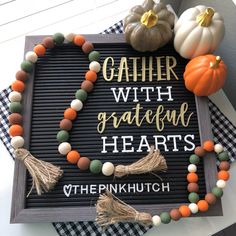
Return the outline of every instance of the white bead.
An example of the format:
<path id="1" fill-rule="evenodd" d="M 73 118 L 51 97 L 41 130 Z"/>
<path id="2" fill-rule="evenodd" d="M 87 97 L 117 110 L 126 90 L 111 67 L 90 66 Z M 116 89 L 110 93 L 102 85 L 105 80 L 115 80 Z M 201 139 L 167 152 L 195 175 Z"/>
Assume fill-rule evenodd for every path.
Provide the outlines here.
<path id="1" fill-rule="evenodd" d="M 197 204 L 193 203 L 190 203 L 192 204 L 188 204 L 190 205 L 188 206 L 191 212 L 191 213 L 196 214 L 198 212 L 198 208 Z"/>
<path id="2" fill-rule="evenodd" d="M 37 61 L 38 57 L 36 53 L 32 51 L 30 51 L 26 53 L 25 58 L 26 60 L 31 62 L 34 63 Z"/>
<path id="3" fill-rule="evenodd" d="M 97 73 L 101 70 L 101 66 L 100 63 L 99 63 L 96 61 L 92 61 L 89 65 L 89 69 L 96 72 Z"/>
<path id="4" fill-rule="evenodd" d="M 12 136 L 11 142 L 11 146 L 15 149 L 22 147 L 23 147 L 24 143 L 24 138 L 20 136 L 14 136 L 13 138 Z"/>
<path id="5" fill-rule="evenodd" d="M 71 145 L 67 142 L 63 142 L 58 146 L 58 150 L 60 154 L 65 155 L 69 152 L 71 151 Z"/>
<path id="6" fill-rule="evenodd" d="M 227 187 L 226 186 L 226 181 L 224 180 L 218 180 L 216 184 L 217 187 L 222 189 L 223 188 Z"/>
<path id="7" fill-rule="evenodd" d="M 221 153 L 223 150 L 223 146 L 220 144 L 215 144 L 214 147 L 214 151 L 217 153 Z"/>
<path id="8" fill-rule="evenodd" d="M 191 172 L 196 172 L 197 170 L 197 166 L 194 164 L 189 164 L 188 167 L 188 171 Z"/>
<path id="9" fill-rule="evenodd" d="M 114 165 L 110 162 L 105 162 L 102 167 L 102 172 L 105 176 L 109 176 L 113 174 L 115 169 Z"/>
<path id="10" fill-rule="evenodd" d="M 20 93 L 16 91 L 12 91 L 9 95 L 9 97 L 8 97 L 11 102 L 20 102 L 22 98 L 22 97 L 21 93 Z"/>
<path id="11" fill-rule="evenodd" d="M 73 33 L 68 33 L 64 34 L 65 39 L 69 42 L 72 42 L 74 40 L 75 34 Z"/>
<path id="12" fill-rule="evenodd" d="M 152 218 L 152 222 L 154 226 L 159 226 L 161 224 L 161 220 L 160 216 L 156 215 L 155 214 Z"/>
<path id="13" fill-rule="evenodd" d="M 83 107 L 83 103 L 78 99 L 74 99 L 71 103 L 71 108 L 77 111 L 80 111 Z"/>

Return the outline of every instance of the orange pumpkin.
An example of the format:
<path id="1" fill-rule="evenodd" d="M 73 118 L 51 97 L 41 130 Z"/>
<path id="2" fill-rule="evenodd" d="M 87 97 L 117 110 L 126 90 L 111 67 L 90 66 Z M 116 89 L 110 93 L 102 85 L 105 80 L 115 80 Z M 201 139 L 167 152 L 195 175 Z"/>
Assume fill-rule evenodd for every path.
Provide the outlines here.
<path id="1" fill-rule="evenodd" d="M 195 95 L 200 96 L 208 96 L 216 92 L 221 88 L 222 88 L 226 79 L 227 69 L 226 65 L 225 64 L 221 59 L 219 56 L 217 56 L 209 54 L 210 55 L 199 56 L 195 58 L 192 59 L 186 66 L 184 74 L 185 85 L 187 89 L 195 94 Z"/>

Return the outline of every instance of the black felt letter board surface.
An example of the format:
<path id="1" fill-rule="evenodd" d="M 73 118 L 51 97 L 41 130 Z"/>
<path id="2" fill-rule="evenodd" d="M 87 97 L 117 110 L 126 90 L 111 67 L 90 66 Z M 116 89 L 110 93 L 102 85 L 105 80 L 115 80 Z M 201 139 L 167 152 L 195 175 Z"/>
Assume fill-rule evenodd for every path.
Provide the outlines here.
<path id="1" fill-rule="evenodd" d="M 24 95 L 24 125 L 26 142 L 31 152 L 38 158 L 60 166 L 64 171 L 64 176 L 53 191 L 38 197 L 34 190 L 27 199 L 26 196 L 31 187 L 31 179 L 21 164 L 16 162 L 11 222 L 35 222 L 50 221 L 95 220 L 95 204 L 100 192 L 107 188 L 122 200 L 138 209 L 156 214 L 188 202 L 187 182 L 186 178 L 189 155 L 193 153 L 193 145 L 198 145 L 207 138 L 211 138 L 211 128 L 209 123 L 207 98 L 197 98 L 184 88 L 183 74 L 185 66 L 188 61 L 180 57 L 170 44 L 153 53 L 140 53 L 135 51 L 124 42 L 123 36 L 90 35 L 86 37 L 94 43 L 96 50 L 100 52 L 102 69 L 95 84 L 93 92 L 89 94 L 82 111 L 78 112 L 77 118 L 73 123 L 73 128 L 70 132 L 70 142 L 73 148 L 78 150 L 82 156 L 87 156 L 92 159 L 98 159 L 103 162 L 110 161 L 116 165 L 131 163 L 148 154 L 147 145 L 153 145 L 158 147 L 167 160 L 168 170 L 164 173 L 158 173 L 159 177 L 152 174 L 136 175 L 130 175 L 122 178 L 106 177 L 101 174 L 95 175 L 87 171 L 80 171 L 77 166 L 67 162 L 66 158 L 58 153 L 58 143 L 55 136 L 59 130 L 59 123 L 63 116 L 63 112 L 74 98 L 75 93 L 84 79 L 84 74 L 88 69 L 89 61 L 80 48 L 70 45 L 64 45 L 48 51 L 45 56 L 37 61 L 34 72 Z M 189 116 L 189 125 L 183 126 L 180 119 L 178 125 L 165 121 L 161 131 L 161 121 L 157 129 L 155 118 L 151 125 L 146 120 L 139 126 L 122 122 L 118 128 L 113 127 L 112 118 L 107 122 L 104 130 L 98 133 L 98 114 L 106 112 L 107 117 L 115 112 L 118 118 L 125 112 L 132 111 L 133 116 L 138 103 L 140 120 L 147 110 L 152 110 L 154 115 L 159 105 L 163 106 L 164 111 L 161 116 L 164 116 L 166 110 L 176 110 L 177 117 L 182 103 L 188 104 L 185 115 L 186 121 Z M 199 193 L 201 198 L 214 186 L 216 179 L 216 172 L 215 159 L 209 154 L 198 166 L 199 183 L 200 189 Z M 39 43 L 43 37 L 34 36 L 26 38 L 26 51 L 32 49 L 34 44 Z M 222 214 L 220 201 L 205 215 L 218 215 Z M 166 69 L 166 63 L 174 67 L 168 71 Z M 118 100 L 119 90 L 124 92 L 124 98 L 121 93 Z M 107 66 L 102 65 L 107 59 Z M 125 62 L 121 60 L 127 60 L 128 70 Z M 148 77 L 151 70 L 152 76 Z"/>

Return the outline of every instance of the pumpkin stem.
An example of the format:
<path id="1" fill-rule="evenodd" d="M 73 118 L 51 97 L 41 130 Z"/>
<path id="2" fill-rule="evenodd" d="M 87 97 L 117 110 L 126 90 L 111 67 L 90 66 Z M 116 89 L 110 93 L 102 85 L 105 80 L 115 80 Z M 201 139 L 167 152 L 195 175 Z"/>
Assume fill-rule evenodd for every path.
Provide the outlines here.
<path id="1" fill-rule="evenodd" d="M 210 62 L 210 68 L 213 68 L 214 69 L 219 67 L 219 63 L 221 62 L 221 57 L 220 56 L 216 56 L 216 61 L 214 62 Z"/>
<path id="2" fill-rule="evenodd" d="M 208 8 L 205 10 L 206 11 L 198 15 L 196 19 L 199 25 L 203 27 L 207 27 L 210 26 L 212 20 L 212 16 L 213 17 L 215 12 L 214 9 L 210 8 Z"/>
<path id="3" fill-rule="evenodd" d="M 158 15 L 156 14 L 151 10 L 148 10 L 150 11 L 144 13 L 141 18 L 140 22 L 148 28 L 151 28 L 157 24 L 158 20 Z"/>

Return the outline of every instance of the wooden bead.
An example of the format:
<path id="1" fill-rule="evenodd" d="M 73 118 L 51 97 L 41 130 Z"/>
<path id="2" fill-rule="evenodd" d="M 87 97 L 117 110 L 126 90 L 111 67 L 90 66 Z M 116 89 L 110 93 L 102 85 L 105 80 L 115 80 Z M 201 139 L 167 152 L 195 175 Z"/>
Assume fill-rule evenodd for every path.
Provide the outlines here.
<path id="1" fill-rule="evenodd" d="M 31 73 L 33 71 L 34 65 L 32 62 L 28 61 L 23 61 L 21 64 L 21 70 L 25 71 L 27 73 Z"/>
<path id="2" fill-rule="evenodd" d="M 22 124 L 22 122 L 23 118 L 21 114 L 17 113 L 12 113 L 12 114 L 8 116 L 8 120 L 10 124 L 10 125 L 17 124 Z"/>
<path id="3" fill-rule="evenodd" d="M 92 82 L 88 80 L 84 80 L 81 85 L 81 89 L 85 90 L 87 93 L 91 92 L 93 90 L 94 86 Z"/>
<path id="4" fill-rule="evenodd" d="M 205 155 L 205 149 L 204 151 L 203 147 L 199 146 L 195 148 L 194 152 L 197 156 L 202 157 Z"/>
<path id="5" fill-rule="evenodd" d="M 74 44 L 78 46 L 82 46 L 85 42 L 85 40 L 84 36 L 80 35 L 75 35 L 73 40 Z"/>
<path id="6" fill-rule="evenodd" d="M 29 61 L 33 63 L 36 63 L 38 58 L 37 54 L 33 51 L 28 51 L 25 56 L 25 58 L 28 62 Z"/>
<path id="7" fill-rule="evenodd" d="M 228 161 L 229 159 L 228 152 L 226 151 L 224 151 L 220 153 L 219 152 L 218 157 L 219 161 Z"/>
<path id="8" fill-rule="evenodd" d="M 197 193 L 193 192 L 191 192 L 188 196 L 188 198 L 189 202 L 194 203 L 198 202 L 199 200 L 199 195 Z"/>
<path id="9" fill-rule="evenodd" d="M 46 52 L 46 48 L 43 46 L 45 45 L 39 44 L 35 46 L 33 50 L 38 56 L 42 56 L 45 55 Z"/>
<path id="10" fill-rule="evenodd" d="M 29 74 L 26 72 L 22 70 L 21 70 L 17 71 L 17 72 L 15 76 L 16 79 L 21 81 L 24 82 L 28 80 L 29 78 Z"/>
<path id="11" fill-rule="evenodd" d="M 57 133 L 57 137 L 56 137 L 58 142 L 64 142 L 68 141 L 69 137 L 69 133 L 65 130 L 62 130 Z"/>
<path id="12" fill-rule="evenodd" d="M 192 164 L 188 165 L 188 171 L 191 172 L 196 172 L 197 170 L 197 166 L 195 164 Z"/>
<path id="13" fill-rule="evenodd" d="M 167 224 L 170 223 L 171 219 L 170 214 L 167 212 L 162 212 L 160 215 L 161 221 L 163 224 Z"/>
<path id="14" fill-rule="evenodd" d="M 209 203 L 208 204 L 212 205 L 216 203 L 217 199 L 215 195 L 211 193 L 207 193 L 205 196 L 205 200 Z"/>
<path id="15" fill-rule="evenodd" d="M 199 185 L 196 183 L 189 183 L 187 187 L 187 188 L 189 192 L 196 192 L 196 194 L 199 190 Z"/>
<path id="16" fill-rule="evenodd" d="M 84 42 L 84 44 L 82 46 L 82 51 L 86 54 L 87 54 L 94 50 L 94 47 L 92 43 L 88 41 Z"/>
<path id="17" fill-rule="evenodd" d="M 100 53 L 97 51 L 94 51 L 90 52 L 88 57 L 90 61 L 90 62 L 95 61 L 99 61 L 100 59 Z"/>
<path id="18" fill-rule="evenodd" d="M 11 102 L 9 106 L 9 111 L 12 113 L 20 113 L 22 110 L 22 106 L 20 102 Z"/>
<path id="19" fill-rule="evenodd" d="M 218 172 L 218 179 L 221 179 L 227 181 L 230 177 L 230 175 L 228 171 L 222 170 Z"/>
<path id="20" fill-rule="evenodd" d="M 94 83 L 95 83 L 97 79 L 97 76 L 96 72 L 95 72 L 91 70 L 87 71 L 85 75 L 85 79 L 90 81 Z"/>
<path id="21" fill-rule="evenodd" d="M 199 156 L 198 156 L 194 154 L 192 154 L 189 159 L 189 162 L 192 164 L 196 164 L 194 165 L 199 164 L 200 160 Z"/>
<path id="22" fill-rule="evenodd" d="M 15 80 L 11 85 L 11 89 L 14 91 L 16 91 L 20 93 L 22 93 L 23 92 L 25 88 L 25 84 L 21 81 L 19 80 Z"/>
<path id="23" fill-rule="evenodd" d="M 95 61 L 91 61 L 93 62 L 90 62 L 89 67 L 89 69 L 96 72 L 97 73 L 101 70 L 101 66 L 99 62 Z"/>
<path id="24" fill-rule="evenodd" d="M 11 142 L 11 146 L 15 149 L 20 148 L 24 146 L 24 138 L 21 136 L 14 136 L 13 138 L 12 136 Z"/>
<path id="25" fill-rule="evenodd" d="M 217 154 L 222 152 L 223 150 L 223 146 L 220 144 L 215 144 L 214 149 L 214 150 Z"/>
<path id="26" fill-rule="evenodd" d="M 77 113 L 74 109 L 70 108 L 67 108 L 64 112 L 64 117 L 65 119 L 74 120 L 76 118 L 77 114 Z"/>
<path id="27" fill-rule="evenodd" d="M 86 157 L 81 157 L 77 163 L 78 168 L 82 170 L 88 170 L 90 165 L 90 159 Z"/>
<path id="28" fill-rule="evenodd" d="M 68 151 L 67 157 L 67 161 L 72 164 L 77 164 L 78 161 L 80 157 L 80 153 L 78 151 L 74 150 L 73 150 L 69 152 Z"/>
<path id="29" fill-rule="evenodd" d="M 177 221 L 182 217 L 180 211 L 177 209 L 172 209 L 170 212 L 170 216 L 172 220 Z"/>
<path id="30" fill-rule="evenodd" d="M 100 173 L 102 170 L 102 162 L 99 160 L 92 160 L 90 163 L 90 164 L 89 168 L 91 173 L 96 174 Z"/>
<path id="31" fill-rule="evenodd" d="M 228 171 L 230 168 L 230 163 L 227 161 L 222 161 L 219 166 L 219 169 L 222 170 Z"/>
<path id="32" fill-rule="evenodd" d="M 226 187 L 226 181 L 221 179 L 216 182 L 216 186 L 222 189 Z"/>
<path id="33" fill-rule="evenodd" d="M 23 127 L 21 125 L 15 124 L 16 125 L 12 125 L 9 129 L 9 133 L 11 137 L 18 136 L 22 136 L 23 134 Z"/>
<path id="34" fill-rule="evenodd" d="M 159 226 L 161 224 L 161 220 L 160 216 L 156 215 L 155 214 L 152 218 L 152 224 L 155 226 Z"/>
<path id="35" fill-rule="evenodd" d="M 184 205 L 183 205 L 179 207 L 179 211 L 180 211 L 182 217 L 189 217 L 191 214 L 191 212 L 188 206 Z"/>
<path id="36" fill-rule="evenodd" d="M 196 203 L 192 203 L 190 204 L 189 204 L 188 208 L 189 208 L 192 214 L 196 214 L 198 211 L 198 207 Z"/>
<path id="37" fill-rule="evenodd" d="M 187 178 L 188 182 L 192 183 L 196 183 L 198 180 L 198 175 L 195 173 L 188 173 Z"/>
<path id="38" fill-rule="evenodd" d="M 22 98 L 22 97 L 21 93 L 16 91 L 12 91 L 9 95 L 9 97 L 8 97 L 11 103 L 12 102 L 20 102 Z"/>
<path id="39" fill-rule="evenodd" d="M 207 201 L 205 200 L 200 200 L 200 202 L 199 200 L 197 204 L 199 211 L 204 212 L 205 212 L 209 209 L 209 205 Z"/>
<path id="40" fill-rule="evenodd" d="M 69 42 L 73 42 L 75 35 L 74 33 L 66 33 L 65 35 L 64 33 L 64 38 Z"/>
<path id="41" fill-rule="evenodd" d="M 61 33 L 55 33 L 53 36 L 53 40 L 55 44 L 55 45 L 59 46 L 63 44 L 64 40 L 64 35 Z"/>
<path id="42" fill-rule="evenodd" d="M 212 152 L 214 149 L 214 142 L 211 140 L 207 140 L 203 143 L 203 147 L 205 151 Z"/>
<path id="43" fill-rule="evenodd" d="M 45 48 L 51 49 L 54 48 L 55 45 L 52 37 L 45 37 L 42 42 L 42 44 L 43 44 Z"/>
<path id="44" fill-rule="evenodd" d="M 75 110 L 75 111 L 79 111 L 83 108 L 83 104 L 80 100 L 76 99 L 74 99 L 71 103 L 71 108 Z"/>
<path id="45" fill-rule="evenodd" d="M 212 193 L 218 198 L 219 198 L 223 196 L 223 190 L 221 188 L 215 187 L 212 189 Z"/>
<path id="46" fill-rule="evenodd" d="M 85 90 L 81 89 L 80 89 L 76 91 L 75 97 L 83 102 L 85 102 L 87 98 L 87 92 Z"/>
<path id="47" fill-rule="evenodd" d="M 67 130 L 68 131 L 72 129 L 72 124 L 71 120 L 67 119 L 64 119 L 60 121 L 60 128 L 64 130 Z"/>
<path id="48" fill-rule="evenodd" d="M 102 167 L 102 171 L 103 175 L 107 176 L 111 176 L 114 172 L 115 168 L 113 164 L 110 162 L 105 162 Z"/>
<path id="49" fill-rule="evenodd" d="M 70 143 L 66 142 L 62 142 L 58 147 L 58 150 L 60 154 L 65 155 L 69 152 L 71 151 L 71 147 Z"/>

